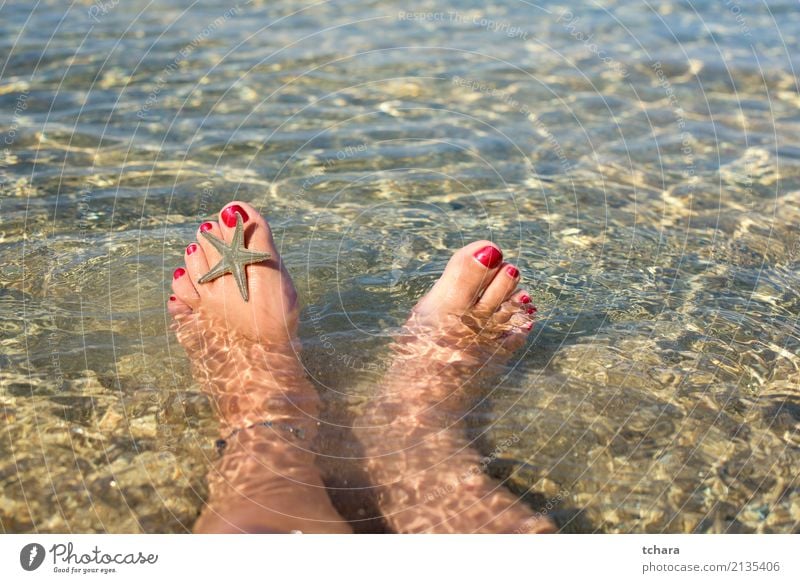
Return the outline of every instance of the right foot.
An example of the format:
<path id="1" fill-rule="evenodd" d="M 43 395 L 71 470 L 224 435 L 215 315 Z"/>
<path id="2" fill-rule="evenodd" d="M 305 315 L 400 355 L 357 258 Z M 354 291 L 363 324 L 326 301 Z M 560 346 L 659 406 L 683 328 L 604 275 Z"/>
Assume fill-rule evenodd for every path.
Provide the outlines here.
<path id="1" fill-rule="evenodd" d="M 502 361 L 523 345 L 533 326 L 533 317 L 536 311 L 527 292 L 516 290 L 520 280 L 520 271 L 515 265 L 503 261 L 503 254 L 497 246 L 487 241 L 477 241 L 466 246 L 454 254 L 442 275 L 430 292 L 421 299 L 413 310 L 408 326 L 417 336 L 433 340 L 438 347 L 437 358 L 445 357 L 447 362 L 481 364 Z"/>
<path id="2" fill-rule="evenodd" d="M 523 344 L 533 326 L 534 311 L 528 292 L 516 290 L 521 276 L 517 267 L 504 261 L 499 247 L 487 241 L 477 241 L 456 252 L 432 290 L 420 300 L 395 345 L 396 358 L 381 389 L 357 431 L 368 455 L 367 470 L 378 491 L 378 504 L 391 527 L 398 532 L 553 532 L 552 521 L 531 511 L 485 474 L 479 453 L 467 442 L 463 420 L 469 410 L 471 398 L 468 387 L 478 374 L 506 361 Z"/>
<path id="3" fill-rule="evenodd" d="M 415 402 L 421 413 L 426 410 L 433 414 L 460 412 L 472 396 L 468 388 L 478 378 L 492 373 L 523 345 L 533 327 L 536 310 L 528 293 L 517 289 L 521 275 L 517 266 L 504 261 L 500 248 L 487 241 L 476 241 L 457 251 L 449 261 L 443 274 L 430 291 L 415 306 L 403 331 L 396 339 L 393 349 L 396 354 L 393 366 L 395 376 L 419 378 L 428 377 L 436 380 L 422 393 L 410 395 L 404 388 L 399 396 L 407 410 Z"/>

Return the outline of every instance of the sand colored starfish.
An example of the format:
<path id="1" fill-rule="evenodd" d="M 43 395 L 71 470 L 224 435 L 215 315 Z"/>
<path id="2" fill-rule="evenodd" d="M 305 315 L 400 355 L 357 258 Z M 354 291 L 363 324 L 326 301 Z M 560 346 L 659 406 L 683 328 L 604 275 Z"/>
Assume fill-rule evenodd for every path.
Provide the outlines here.
<path id="1" fill-rule="evenodd" d="M 198 280 L 198 283 L 206 283 L 214 280 L 228 273 L 233 275 L 243 299 L 246 303 L 248 299 L 247 277 L 245 267 L 250 264 L 257 263 L 270 259 L 272 254 L 265 252 L 249 251 L 244 244 L 244 231 L 242 217 L 237 213 L 237 222 L 231 243 L 228 245 L 222 240 L 207 231 L 201 233 L 216 249 L 221 255 L 220 261 Z"/>

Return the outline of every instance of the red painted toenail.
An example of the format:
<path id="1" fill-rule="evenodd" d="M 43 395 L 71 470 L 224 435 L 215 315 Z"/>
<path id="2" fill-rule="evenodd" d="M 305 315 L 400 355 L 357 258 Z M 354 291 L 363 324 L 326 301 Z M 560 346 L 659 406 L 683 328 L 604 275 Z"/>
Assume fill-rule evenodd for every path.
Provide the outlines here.
<path id="1" fill-rule="evenodd" d="M 194 253 L 198 248 L 197 244 L 193 243 L 191 243 L 191 244 L 187 246 L 186 251 L 187 255 L 190 255 Z"/>
<path id="2" fill-rule="evenodd" d="M 507 269 L 507 271 L 508 275 L 512 278 L 516 278 L 519 274 L 519 270 L 515 267 L 510 265 Z"/>
<path id="3" fill-rule="evenodd" d="M 532 314 L 538 310 L 534 307 L 531 307 L 527 309 L 527 314 Z"/>
<path id="4" fill-rule="evenodd" d="M 531 299 L 527 294 L 525 294 L 520 297 L 520 301 L 522 304 L 526 304 L 530 303 Z"/>
<path id="5" fill-rule="evenodd" d="M 208 222 L 204 222 L 206 223 L 201 224 L 199 229 L 202 232 L 210 231 L 213 227 L 212 223 Z"/>
<path id="6" fill-rule="evenodd" d="M 238 205 L 232 205 L 225 208 L 221 213 L 221 218 L 225 225 L 231 228 L 235 227 L 237 222 L 236 216 L 237 212 L 242 218 L 242 222 L 247 222 L 249 217 L 242 207 Z"/>
<path id="7" fill-rule="evenodd" d="M 177 297 L 173 295 L 169 297 L 169 301 L 176 301 Z"/>
<path id="8" fill-rule="evenodd" d="M 529 331 L 531 330 L 533 326 L 533 322 L 527 324 L 524 329 L 527 331 Z"/>
<path id="9" fill-rule="evenodd" d="M 492 269 L 499 265 L 503 258 L 502 252 L 494 246 L 486 246 L 475 253 L 474 256 L 479 262 L 488 268 Z"/>
<path id="10" fill-rule="evenodd" d="M 186 272 L 184 268 L 178 268 L 174 271 L 173 275 L 173 279 L 177 279 L 183 276 Z"/>

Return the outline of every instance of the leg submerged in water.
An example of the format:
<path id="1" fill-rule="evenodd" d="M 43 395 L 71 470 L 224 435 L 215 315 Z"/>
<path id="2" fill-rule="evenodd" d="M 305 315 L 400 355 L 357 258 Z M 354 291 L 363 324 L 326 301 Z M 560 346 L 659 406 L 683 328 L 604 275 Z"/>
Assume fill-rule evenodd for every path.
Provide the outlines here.
<path id="1" fill-rule="evenodd" d="M 350 528 L 332 506 L 316 464 L 312 444 L 317 433 L 319 400 L 299 361 L 296 334 L 298 314 L 296 290 L 278 254 L 267 223 L 250 204 L 232 203 L 220 212 L 220 221 L 201 224 L 197 241 L 186 248 L 185 267 L 175 271 L 169 309 L 174 318 L 177 335 L 193 365 L 194 376 L 210 396 L 220 416 L 223 454 L 208 474 L 210 497 L 195 527 L 195 532 L 350 532 Z M 455 254 L 438 283 L 418 304 L 394 347 L 395 359 L 376 398 L 357 430 L 368 454 L 366 464 L 369 477 L 379 491 L 379 503 L 388 523 L 398 532 L 553 532 L 550 520 L 533 514 L 495 481 L 483 474 L 478 452 L 468 446 L 463 421 L 472 399 L 470 385 L 482 375 L 489 374 L 523 344 L 533 324 L 529 296 L 515 291 L 520 277 L 517 268 L 503 262 L 499 248 L 486 241 L 471 244 Z M 198 280 L 221 258 L 215 246 L 199 234 L 204 230 L 230 243 L 238 216 L 243 220 L 246 248 L 270 254 L 271 260 L 246 266 L 250 302 L 244 301 L 233 277 L 223 277 L 201 285 Z"/>
<path id="2" fill-rule="evenodd" d="M 501 250 L 486 240 L 472 243 L 455 254 L 433 289 L 417 304 L 405 328 L 394 344 L 395 360 L 370 407 L 356 430 L 368 454 L 367 469 L 372 482 L 378 489 L 378 504 L 390 526 L 397 532 L 555 532 L 550 519 L 534 514 L 496 481 L 484 474 L 479 453 L 468 444 L 463 419 L 474 397 L 471 385 L 498 367 L 523 343 L 532 327 L 534 309 L 526 292 L 515 292 L 520 277 L 517 267 L 503 262 Z"/>
<path id="3" fill-rule="evenodd" d="M 218 221 L 201 224 L 196 241 L 185 249 L 185 268 L 176 269 L 172 284 L 174 292 L 167 305 L 173 317 L 177 336 L 192 362 L 194 377 L 209 395 L 220 417 L 224 447 L 222 456 L 209 473 L 209 500 L 194 528 L 196 532 L 349 532 L 349 527 L 333 508 L 316 465 L 312 444 L 317 431 L 318 395 L 306 378 L 297 353 L 299 345 L 296 339 L 298 312 L 296 291 L 276 249 L 267 223 L 251 205 L 238 201 L 223 208 Z M 250 298 L 245 303 L 232 275 L 221 277 L 208 283 L 198 284 L 199 279 L 221 258 L 218 251 L 200 232 L 208 232 L 230 244 L 239 214 L 243 222 L 247 249 L 270 253 L 271 260 L 246 266 Z"/>

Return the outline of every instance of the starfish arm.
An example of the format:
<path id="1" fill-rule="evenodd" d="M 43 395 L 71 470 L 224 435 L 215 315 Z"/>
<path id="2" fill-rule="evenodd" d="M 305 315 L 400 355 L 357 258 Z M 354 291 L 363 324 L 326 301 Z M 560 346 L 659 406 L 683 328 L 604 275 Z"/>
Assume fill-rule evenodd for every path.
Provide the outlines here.
<path id="1" fill-rule="evenodd" d="M 224 252 L 227 247 L 224 241 L 207 231 L 204 231 L 200 234 L 208 241 L 213 245 L 220 254 L 224 254 Z"/>
<path id="2" fill-rule="evenodd" d="M 241 254 L 241 261 L 245 264 L 250 264 L 257 263 L 271 259 L 271 254 L 267 252 L 256 252 L 247 250 Z"/>
<path id="3" fill-rule="evenodd" d="M 246 269 L 244 265 L 238 262 L 234 264 L 232 273 L 235 279 L 241 295 L 245 302 L 248 302 L 248 297 L 247 280 L 245 270 Z"/>
<path id="4" fill-rule="evenodd" d="M 223 260 L 219 261 L 212 269 L 201 277 L 198 281 L 200 284 L 209 282 L 229 272 L 230 270 L 226 264 L 224 257 Z"/>
<path id="5" fill-rule="evenodd" d="M 233 235 L 230 246 L 231 249 L 235 250 L 239 250 L 240 248 L 244 248 L 244 230 L 242 218 L 240 214 L 236 212 L 237 223 Z"/>

